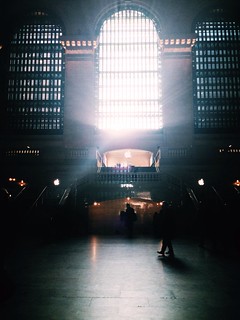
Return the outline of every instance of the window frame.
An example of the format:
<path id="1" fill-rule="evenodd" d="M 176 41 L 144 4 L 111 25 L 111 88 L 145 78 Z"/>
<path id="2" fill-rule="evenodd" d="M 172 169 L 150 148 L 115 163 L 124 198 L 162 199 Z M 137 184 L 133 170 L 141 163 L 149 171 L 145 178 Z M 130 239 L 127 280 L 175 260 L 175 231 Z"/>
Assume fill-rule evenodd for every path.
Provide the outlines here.
<path id="1" fill-rule="evenodd" d="M 99 94 L 99 85 L 100 87 L 99 78 L 99 70 L 100 66 L 99 59 L 99 54 L 101 43 L 100 44 L 101 32 L 103 27 L 114 15 L 124 11 L 140 12 L 140 14 L 144 15 L 146 19 L 151 20 L 151 22 L 154 26 L 156 34 L 158 38 L 157 67 L 157 81 L 158 99 L 158 105 L 157 107 L 158 117 L 161 117 L 160 122 L 163 122 L 162 117 L 162 108 L 163 110 L 162 101 L 161 78 L 160 72 L 161 66 L 161 58 L 160 35 L 159 22 L 151 13 L 142 8 L 138 6 L 131 6 L 124 6 L 112 9 L 103 16 L 99 21 L 97 25 L 96 32 L 98 41 L 97 42 L 97 46 L 95 52 L 95 116 L 96 130 L 102 130 L 106 131 L 111 130 L 116 130 L 117 125 L 113 125 L 112 128 L 99 128 L 98 122 L 99 118 L 99 103 L 100 99 Z M 152 128 L 147 128 L 143 129 L 139 128 L 134 128 L 130 125 L 128 128 L 124 128 L 124 130 L 129 131 L 135 130 L 140 131 L 162 131 L 163 126 L 154 129 Z M 149 115 L 147 108 L 145 111 L 145 118 Z M 138 122 L 144 121 L 143 116 Z M 112 110 L 108 109 L 109 115 L 112 116 L 110 111 Z M 139 114 L 138 109 L 134 116 Z M 125 107 L 125 111 L 131 109 L 126 107 Z M 119 117 L 119 113 L 116 112 L 117 117 Z M 121 104 L 120 98 L 118 103 Z M 122 130 L 119 126 L 118 130 Z M 124 105 L 121 109 L 124 110 Z M 131 104 L 134 100 L 132 99 Z M 106 105 L 105 109 L 108 107 Z"/>

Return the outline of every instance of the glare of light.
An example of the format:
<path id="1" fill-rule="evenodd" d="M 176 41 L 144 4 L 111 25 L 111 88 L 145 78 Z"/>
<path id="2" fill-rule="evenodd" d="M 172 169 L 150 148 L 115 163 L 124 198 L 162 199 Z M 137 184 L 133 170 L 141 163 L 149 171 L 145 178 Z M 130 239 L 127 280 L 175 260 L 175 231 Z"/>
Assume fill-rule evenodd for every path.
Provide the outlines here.
<path id="1" fill-rule="evenodd" d="M 21 180 L 17 183 L 22 187 L 26 186 L 26 182 L 23 181 L 25 180 Z"/>
<path id="2" fill-rule="evenodd" d="M 201 186 L 205 185 L 204 184 L 204 179 L 202 178 L 198 180 L 198 184 Z"/>
<path id="3" fill-rule="evenodd" d="M 97 247 L 98 242 L 96 237 L 92 237 L 91 243 L 91 247 L 92 259 L 94 262 L 96 261 Z"/>
<path id="4" fill-rule="evenodd" d="M 162 128 L 162 107 L 160 103 L 161 95 L 159 88 L 159 66 L 158 35 L 153 21 L 144 16 L 144 14 L 136 11 L 124 11 L 113 14 L 112 17 L 104 22 L 102 28 L 99 39 L 99 76 L 98 81 L 99 85 L 98 90 L 99 103 L 98 110 L 98 125 L 99 129 L 110 130 L 157 130 Z M 131 13 L 131 18 L 127 15 Z"/>
<path id="5" fill-rule="evenodd" d="M 238 180 L 234 181 L 233 185 L 239 187 L 240 185 L 240 180 L 236 179 Z"/>
<path id="6" fill-rule="evenodd" d="M 54 185 L 57 186 L 60 184 L 60 180 L 59 179 L 55 179 L 53 182 Z"/>
<path id="7" fill-rule="evenodd" d="M 130 151 L 126 151 L 124 155 L 126 159 L 127 158 L 131 158 L 131 152 Z"/>
<path id="8" fill-rule="evenodd" d="M 123 183 L 125 184 L 121 184 L 120 187 L 123 188 L 133 188 L 133 184 Z"/>

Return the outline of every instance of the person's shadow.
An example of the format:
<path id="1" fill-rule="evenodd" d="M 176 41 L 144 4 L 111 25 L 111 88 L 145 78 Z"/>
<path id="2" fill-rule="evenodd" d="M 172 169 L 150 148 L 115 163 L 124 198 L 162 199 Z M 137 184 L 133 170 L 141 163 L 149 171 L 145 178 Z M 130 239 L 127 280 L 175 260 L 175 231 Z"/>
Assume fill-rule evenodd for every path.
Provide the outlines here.
<path id="1" fill-rule="evenodd" d="M 189 265 L 185 263 L 182 259 L 175 257 L 171 257 L 163 256 L 165 257 L 160 256 L 158 257 L 159 261 L 161 261 L 164 266 L 170 269 L 174 269 L 176 271 L 183 273 L 190 273 L 191 271 L 191 269 Z"/>

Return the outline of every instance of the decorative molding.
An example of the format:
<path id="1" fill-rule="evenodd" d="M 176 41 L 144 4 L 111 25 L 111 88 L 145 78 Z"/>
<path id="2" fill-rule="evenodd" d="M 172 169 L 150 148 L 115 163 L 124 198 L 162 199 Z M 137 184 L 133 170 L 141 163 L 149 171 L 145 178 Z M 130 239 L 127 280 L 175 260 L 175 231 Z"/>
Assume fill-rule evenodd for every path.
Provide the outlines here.
<path id="1" fill-rule="evenodd" d="M 87 37 L 81 38 L 77 36 L 65 36 L 60 39 L 61 43 L 64 48 L 67 55 L 90 55 L 94 54 L 94 51 L 98 44 L 97 38 L 94 40 Z M 165 37 L 159 39 L 159 43 L 162 49 L 162 52 L 167 54 L 178 53 L 189 53 L 194 45 L 196 41 L 196 35 L 190 34 L 192 35 L 177 36 L 177 35 Z"/>

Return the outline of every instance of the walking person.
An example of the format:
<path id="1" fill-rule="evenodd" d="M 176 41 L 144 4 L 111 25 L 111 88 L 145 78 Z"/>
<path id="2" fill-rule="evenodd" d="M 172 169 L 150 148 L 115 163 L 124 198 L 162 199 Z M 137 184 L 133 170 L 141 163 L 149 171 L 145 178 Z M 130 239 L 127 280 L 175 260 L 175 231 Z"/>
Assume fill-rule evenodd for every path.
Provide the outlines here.
<path id="1" fill-rule="evenodd" d="M 160 212 L 161 217 L 159 226 L 161 230 L 161 239 L 162 237 L 161 247 L 160 251 L 157 251 L 158 255 L 165 256 L 165 254 L 172 258 L 174 257 L 174 251 L 172 243 L 172 239 L 174 231 L 174 224 L 172 211 L 170 207 L 169 206 L 168 202 L 164 201 L 163 200 L 162 205 Z"/>

